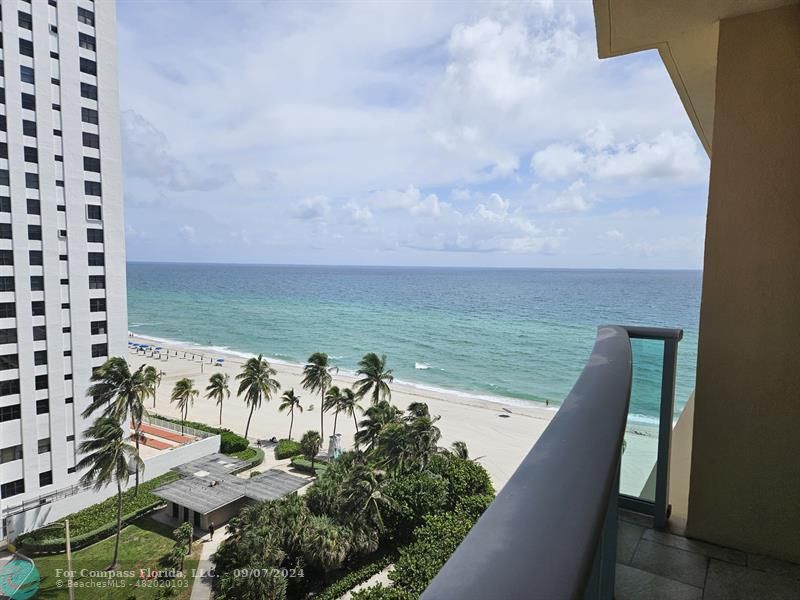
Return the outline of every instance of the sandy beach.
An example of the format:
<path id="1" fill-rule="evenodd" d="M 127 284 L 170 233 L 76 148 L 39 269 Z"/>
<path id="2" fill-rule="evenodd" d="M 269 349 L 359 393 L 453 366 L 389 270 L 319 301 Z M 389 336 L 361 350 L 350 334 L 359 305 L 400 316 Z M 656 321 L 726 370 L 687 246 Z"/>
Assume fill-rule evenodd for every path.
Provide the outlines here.
<path id="1" fill-rule="evenodd" d="M 442 416 L 437 425 L 443 434 L 439 445 L 448 446 L 458 439 L 467 443 L 471 457 L 478 457 L 481 464 L 488 470 L 497 489 L 504 485 L 555 414 L 555 408 L 526 407 L 466 397 L 459 394 L 425 390 L 400 383 L 393 383 L 391 401 L 403 410 L 412 402 L 423 401 L 427 403 L 432 414 Z M 230 374 L 232 395 L 224 404 L 222 425 L 240 434 L 244 432 L 249 410 L 235 395 L 235 377 L 245 359 L 240 355 L 199 347 L 170 345 L 158 342 L 158 346 L 172 350 L 168 359 L 160 359 L 130 351 L 127 357 L 133 368 L 145 363 L 155 366 L 165 373 L 158 391 L 155 409 L 149 401 L 147 408 L 150 412 L 178 418 L 179 412 L 169 400 L 171 390 L 177 380 L 184 377 L 192 378 L 202 394 L 189 411 L 188 419 L 214 425 L 219 425 L 219 410 L 214 402 L 203 397 L 210 374 L 221 371 Z M 320 396 L 302 390 L 302 366 L 271 362 L 278 373 L 276 379 L 281 383 L 281 392 L 291 388 L 300 396 L 305 410 L 295 414 L 293 438 L 298 439 L 307 430 L 320 428 Z M 288 436 L 290 415 L 278 411 L 279 397 L 274 397 L 253 414 L 249 435 L 250 439 Z M 341 433 L 343 448 L 352 447 L 355 426 L 351 417 L 339 415 L 336 433 Z M 351 387 L 355 377 L 333 373 L 333 384 L 342 387 Z M 324 415 L 325 437 L 333 432 L 334 414 L 329 412 Z M 130 341 L 153 344 L 153 340 L 135 335 Z M 224 358 L 223 366 L 209 365 L 209 359 Z M 367 408 L 368 399 L 361 403 Z"/>
<path id="2" fill-rule="evenodd" d="M 412 402 L 423 401 L 427 403 L 432 414 L 442 416 L 437 425 L 442 433 L 441 446 L 449 446 L 455 441 L 466 441 L 471 456 L 476 458 L 486 468 L 498 490 L 504 485 L 549 423 L 558 408 L 532 405 L 522 406 L 513 402 L 492 401 L 444 390 L 430 390 L 396 382 L 391 385 L 391 401 L 403 410 Z M 249 410 L 235 394 L 236 386 L 235 377 L 246 359 L 240 354 L 196 346 L 168 344 L 142 336 L 132 336 L 130 341 L 163 347 L 161 359 L 129 350 L 127 358 L 134 369 L 142 364 L 151 364 L 164 372 L 154 408 L 149 401 L 147 409 L 156 414 L 179 417 L 178 409 L 168 400 L 176 380 L 185 377 L 192 378 L 202 394 L 190 409 L 188 419 L 219 426 L 219 411 L 214 402 L 205 398 L 204 391 L 210 375 L 218 371 L 230 374 L 232 395 L 224 402 L 222 425 L 240 434 L 244 432 Z M 626 435 L 627 447 L 623 461 L 622 490 L 631 493 L 641 490 L 650 473 L 655 449 L 652 429 L 642 426 L 630 427 Z M 320 428 L 320 396 L 303 390 L 301 383 L 303 366 L 271 361 L 281 385 L 281 392 L 293 388 L 301 398 L 304 412 L 295 414 L 292 438 L 299 439 L 306 430 Z M 290 415 L 277 411 L 280 401 L 278 394 L 254 413 L 249 434 L 251 439 L 288 436 Z M 339 415 L 336 432 L 342 434 L 343 448 L 352 448 L 355 427 L 351 417 Z M 333 384 L 342 387 L 352 387 L 355 377 L 342 373 L 333 373 Z M 326 438 L 333 432 L 334 414 L 329 412 L 324 415 Z M 221 366 L 209 363 L 219 358 L 225 359 Z M 368 399 L 361 403 L 367 408 Z M 166 349 L 170 350 L 167 360 Z"/>

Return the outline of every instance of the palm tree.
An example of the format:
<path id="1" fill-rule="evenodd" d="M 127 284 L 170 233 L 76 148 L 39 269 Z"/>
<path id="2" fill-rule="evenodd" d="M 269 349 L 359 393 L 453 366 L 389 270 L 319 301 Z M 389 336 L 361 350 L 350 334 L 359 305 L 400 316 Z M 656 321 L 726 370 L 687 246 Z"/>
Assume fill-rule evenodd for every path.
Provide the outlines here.
<path id="1" fill-rule="evenodd" d="M 117 526 L 113 560 L 108 570 L 116 568 L 118 560 L 122 517 L 122 486 L 128 482 L 131 468 L 138 472 L 144 468 L 144 464 L 133 446 L 125 442 L 124 433 L 119 421 L 109 416 L 100 416 L 84 433 L 84 439 L 79 446 L 79 452 L 86 455 L 77 463 L 77 470 L 87 470 L 81 478 L 81 484 L 91 485 L 98 490 L 112 483 L 117 484 Z"/>
<path id="2" fill-rule="evenodd" d="M 322 568 L 325 577 L 330 570 L 340 567 L 348 553 L 350 532 L 344 528 L 336 524 L 326 515 L 320 516 L 311 516 L 305 528 L 304 545 L 306 558 L 310 563 Z"/>
<path id="3" fill-rule="evenodd" d="M 351 388 L 345 388 L 341 390 L 341 397 L 339 403 L 339 409 L 346 415 L 352 416 L 356 431 L 358 430 L 358 423 L 356 417 L 356 412 L 358 411 L 363 412 L 359 404 L 359 398 Z"/>
<path id="4" fill-rule="evenodd" d="M 451 446 L 451 451 L 453 455 L 459 458 L 467 460 L 469 459 L 469 455 L 467 446 L 465 442 L 461 441 L 455 441 Z"/>
<path id="5" fill-rule="evenodd" d="M 407 419 L 412 420 L 417 417 L 430 417 L 429 409 L 427 404 L 423 402 L 411 402 L 407 408 L 408 415 Z"/>
<path id="6" fill-rule="evenodd" d="M 282 401 L 279 407 L 279 413 L 288 410 L 290 414 L 290 426 L 288 439 L 291 440 L 294 415 L 294 410 L 297 409 L 301 412 L 303 412 L 303 408 L 300 403 L 300 397 L 296 395 L 293 388 L 284 392 L 282 396 Z"/>
<path id="7" fill-rule="evenodd" d="M 372 403 L 375 404 L 380 400 L 387 400 L 391 398 L 391 391 L 388 384 L 393 382 L 393 378 L 392 371 L 386 369 L 386 355 L 379 356 L 374 353 L 368 353 L 363 357 L 359 363 L 359 367 L 356 373 L 362 377 L 355 382 L 355 386 L 357 395 L 362 398 L 371 393 L 372 399 Z"/>
<path id="8" fill-rule="evenodd" d="M 306 432 L 301 439 L 300 445 L 301 451 L 306 459 L 310 460 L 312 471 L 314 471 L 314 464 L 315 458 L 319 451 L 321 446 L 321 438 L 318 432 L 312 430 Z"/>
<path id="9" fill-rule="evenodd" d="M 387 400 L 382 400 L 366 409 L 364 413 L 364 419 L 358 424 L 359 429 L 355 434 L 354 440 L 356 447 L 365 446 L 367 451 L 371 451 L 375 445 L 379 435 L 384 426 L 390 423 L 398 421 L 402 413 L 398 408 L 392 405 Z"/>
<path id="10" fill-rule="evenodd" d="M 384 531 L 382 512 L 384 508 L 392 508 L 396 506 L 396 502 L 386 493 L 387 488 L 386 484 L 387 480 L 379 477 L 377 473 L 367 465 L 358 465 L 353 467 L 347 482 L 347 501 L 352 503 L 357 514 L 367 517 L 376 525 L 379 531 Z"/>
<path id="11" fill-rule="evenodd" d="M 280 383 L 272 377 L 278 373 L 261 355 L 247 359 L 236 379 L 240 382 L 236 396 L 244 396 L 245 403 L 250 407 L 245 433 L 245 439 L 248 435 L 250 423 L 255 409 L 260 407 L 263 400 L 269 401 L 272 395 L 280 389 Z"/>
<path id="12" fill-rule="evenodd" d="M 206 397 L 209 399 L 216 400 L 216 403 L 219 407 L 219 424 L 222 425 L 222 411 L 224 398 L 230 398 L 231 393 L 229 387 L 229 374 L 219 372 L 213 374 L 209 379 L 209 384 L 206 388 Z"/>
<path id="13" fill-rule="evenodd" d="M 156 398 L 157 390 L 160 385 L 162 378 L 165 373 L 148 364 L 143 371 L 144 379 L 148 389 L 148 394 L 152 397 L 154 409 L 156 405 Z"/>
<path id="14" fill-rule="evenodd" d="M 182 378 L 176 382 L 171 395 L 171 402 L 175 402 L 181 413 L 181 436 L 184 432 L 184 423 L 188 414 L 188 410 L 200 393 L 194 386 L 193 380 L 188 378 Z"/>
<path id="15" fill-rule="evenodd" d="M 341 392 L 338 386 L 333 386 L 328 390 L 323 403 L 323 411 L 333 410 L 335 414 L 334 419 L 333 436 L 336 435 L 338 416 L 342 397 Z"/>
<path id="16" fill-rule="evenodd" d="M 81 415 L 86 418 L 101 409 L 103 416 L 110 417 L 119 423 L 124 423 L 131 419 L 135 433 L 135 441 L 136 455 L 139 456 L 140 430 L 145 412 L 144 405 L 144 399 L 150 394 L 149 387 L 144 374 L 144 366 L 140 366 L 136 371 L 131 372 L 127 361 L 120 357 L 111 357 L 93 373 L 90 379 L 91 384 L 86 392 L 93 400 Z M 135 475 L 135 495 L 138 495 L 139 475 L 138 470 Z"/>
<path id="17" fill-rule="evenodd" d="M 321 397 L 320 414 L 320 436 L 324 439 L 324 406 L 327 389 L 330 387 L 332 379 L 331 371 L 339 371 L 337 367 L 331 365 L 327 353 L 315 352 L 309 358 L 303 370 L 304 376 L 302 380 L 302 384 L 303 388 L 312 392 L 320 392 Z"/>

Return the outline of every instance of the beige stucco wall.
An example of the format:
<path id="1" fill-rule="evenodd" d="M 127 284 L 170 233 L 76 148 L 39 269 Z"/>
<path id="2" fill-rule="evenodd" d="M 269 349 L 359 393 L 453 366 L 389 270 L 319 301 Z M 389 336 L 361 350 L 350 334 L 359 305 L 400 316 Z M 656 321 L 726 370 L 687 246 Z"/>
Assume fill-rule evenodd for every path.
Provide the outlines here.
<path id="1" fill-rule="evenodd" d="M 688 524 L 689 535 L 722 544 L 800 562 L 800 308 L 800 9 L 797 5 L 724 20 L 720 23 L 715 117 L 698 358 Z"/>

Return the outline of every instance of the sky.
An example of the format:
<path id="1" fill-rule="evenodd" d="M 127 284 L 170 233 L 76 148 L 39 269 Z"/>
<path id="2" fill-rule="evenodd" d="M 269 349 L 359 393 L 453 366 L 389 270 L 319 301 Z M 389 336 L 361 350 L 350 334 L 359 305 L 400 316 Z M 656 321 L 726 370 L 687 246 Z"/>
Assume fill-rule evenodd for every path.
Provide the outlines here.
<path id="1" fill-rule="evenodd" d="M 119 71 L 128 260 L 302 264 L 611 268 L 702 268 L 709 162 L 655 50 L 601 61 L 597 57 L 591 2 L 271 2 L 118 0 Z"/>

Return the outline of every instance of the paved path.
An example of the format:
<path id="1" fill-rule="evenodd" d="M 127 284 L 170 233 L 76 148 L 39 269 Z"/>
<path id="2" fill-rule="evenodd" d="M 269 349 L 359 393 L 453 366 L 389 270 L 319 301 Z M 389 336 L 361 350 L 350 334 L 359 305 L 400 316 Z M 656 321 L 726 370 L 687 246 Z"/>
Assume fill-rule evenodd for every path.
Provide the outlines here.
<path id="1" fill-rule="evenodd" d="M 217 549 L 220 544 L 227 536 L 227 526 L 223 526 L 216 530 L 213 541 L 209 539 L 207 534 L 201 539 L 202 547 L 197 572 L 192 589 L 190 600 L 208 600 L 212 599 L 211 578 L 207 575 L 213 566 L 210 557 Z"/>

